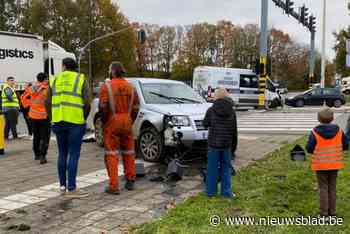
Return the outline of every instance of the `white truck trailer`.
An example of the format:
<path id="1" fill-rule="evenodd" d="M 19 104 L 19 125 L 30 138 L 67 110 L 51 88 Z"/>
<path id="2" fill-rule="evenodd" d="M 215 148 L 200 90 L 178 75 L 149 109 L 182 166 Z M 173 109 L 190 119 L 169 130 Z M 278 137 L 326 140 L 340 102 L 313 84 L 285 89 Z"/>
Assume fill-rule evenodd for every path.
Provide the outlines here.
<path id="1" fill-rule="evenodd" d="M 51 76 L 61 72 L 62 59 L 69 57 L 75 58 L 75 55 L 66 51 L 61 47 L 51 41 L 45 42 L 42 37 L 30 34 L 13 33 L 9 32 L 0 31 L 0 84 L 1 90 L 3 85 L 6 81 L 7 77 L 14 77 L 17 85 L 16 89 L 19 91 L 23 91 L 26 82 L 34 82 L 38 73 L 45 72 Z"/>

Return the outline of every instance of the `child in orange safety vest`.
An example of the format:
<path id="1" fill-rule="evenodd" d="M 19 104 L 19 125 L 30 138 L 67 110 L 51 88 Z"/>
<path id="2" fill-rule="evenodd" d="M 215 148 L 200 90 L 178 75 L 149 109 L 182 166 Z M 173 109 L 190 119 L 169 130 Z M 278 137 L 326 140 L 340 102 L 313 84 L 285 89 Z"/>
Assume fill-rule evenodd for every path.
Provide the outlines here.
<path id="1" fill-rule="evenodd" d="M 319 125 L 313 129 L 309 137 L 306 147 L 308 153 L 312 154 L 311 169 L 316 173 L 320 197 L 320 216 L 336 216 L 336 181 L 338 170 L 344 168 L 343 155 L 343 151 L 348 150 L 349 146 L 349 140 L 347 136 L 338 125 L 331 123 L 334 119 L 334 114 L 330 108 L 323 108 L 318 114 Z"/>

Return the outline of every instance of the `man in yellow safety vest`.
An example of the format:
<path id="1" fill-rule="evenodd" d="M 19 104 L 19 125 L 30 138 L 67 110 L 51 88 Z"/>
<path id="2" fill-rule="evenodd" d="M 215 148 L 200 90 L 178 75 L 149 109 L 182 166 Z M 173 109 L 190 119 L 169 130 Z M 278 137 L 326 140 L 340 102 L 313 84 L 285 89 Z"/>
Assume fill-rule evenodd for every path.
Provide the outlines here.
<path id="1" fill-rule="evenodd" d="M 6 83 L 3 87 L 1 95 L 2 105 L 2 110 L 5 116 L 5 139 L 8 140 L 9 138 L 9 133 L 11 129 L 11 131 L 13 136 L 13 140 L 18 138 L 16 126 L 18 122 L 19 108 L 19 101 L 16 93 L 15 86 L 15 81 L 14 77 L 8 77 Z"/>

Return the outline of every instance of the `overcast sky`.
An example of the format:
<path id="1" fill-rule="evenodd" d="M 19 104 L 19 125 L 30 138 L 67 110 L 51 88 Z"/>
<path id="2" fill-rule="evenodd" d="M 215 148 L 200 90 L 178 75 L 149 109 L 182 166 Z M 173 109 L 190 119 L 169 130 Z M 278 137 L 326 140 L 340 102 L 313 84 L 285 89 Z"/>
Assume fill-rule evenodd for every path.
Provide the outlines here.
<path id="1" fill-rule="evenodd" d="M 113 0 L 118 4 L 125 15 L 132 21 L 136 21 L 146 23 L 165 25 L 185 25 L 202 22 L 215 23 L 220 20 L 231 20 L 233 23 L 243 25 L 249 23 L 256 23 L 260 25 L 261 0 Z M 349 0 L 327 0 L 327 33 L 326 31 L 327 54 L 329 58 L 333 58 L 335 54 L 332 48 L 335 42 L 332 33 L 341 29 L 350 24 L 350 16 L 347 7 Z M 286 16 L 281 9 L 277 8 L 271 0 L 269 2 L 269 27 L 273 26 L 287 32 L 298 41 L 304 43 L 309 43 L 310 39 L 310 35 L 302 25 L 297 23 L 296 19 Z M 321 44 L 321 21 L 323 0 L 295 0 L 295 6 L 298 7 L 304 4 L 310 8 L 309 12 L 314 14 L 317 18 L 317 26 L 316 45 L 320 52 Z"/>

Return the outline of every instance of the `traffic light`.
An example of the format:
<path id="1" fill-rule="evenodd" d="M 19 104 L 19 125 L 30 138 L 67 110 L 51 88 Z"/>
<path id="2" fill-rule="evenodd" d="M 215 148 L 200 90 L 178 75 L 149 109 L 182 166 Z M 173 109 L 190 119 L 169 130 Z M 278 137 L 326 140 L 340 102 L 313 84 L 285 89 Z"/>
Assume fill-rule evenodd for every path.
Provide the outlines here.
<path id="1" fill-rule="evenodd" d="M 290 0 L 286 0 L 285 7 L 285 13 L 287 14 L 291 14 L 293 12 L 293 8 L 294 2 L 293 2 Z"/>
<path id="2" fill-rule="evenodd" d="M 316 30 L 316 16 L 315 18 L 312 14 L 309 18 L 309 29 L 311 32 L 315 32 Z"/>
<path id="3" fill-rule="evenodd" d="M 309 21 L 308 14 L 309 14 L 308 11 L 309 9 L 304 6 L 302 8 L 301 6 L 300 19 L 300 23 L 301 23 L 305 26 L 307 27 L 308 25 L 308 19 Z"/>
<path id="4" fill-rule="evenodd" d="M 145 30 L 142 29 L 138 31 L 138 41 L 140 44 L 144 44 L 146 40 L 146 34 Z"/>

